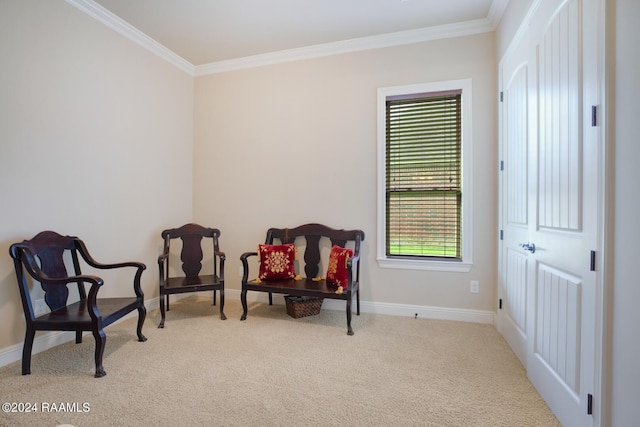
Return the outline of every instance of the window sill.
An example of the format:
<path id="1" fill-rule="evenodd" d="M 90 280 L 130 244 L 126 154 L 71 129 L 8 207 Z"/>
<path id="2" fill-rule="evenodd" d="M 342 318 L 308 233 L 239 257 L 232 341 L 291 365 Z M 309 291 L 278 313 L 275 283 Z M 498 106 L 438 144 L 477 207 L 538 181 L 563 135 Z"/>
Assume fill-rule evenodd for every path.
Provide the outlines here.
<path id="1" fill-rule="evenodd" d="M 380 268 L 405 269 L 410 270 L 438 271 L 455 272 L 469 272 L 473 263 L 452 261 L 437 261 L 421 260 L 401 259 L 379 258 L 377 260 Z"/>

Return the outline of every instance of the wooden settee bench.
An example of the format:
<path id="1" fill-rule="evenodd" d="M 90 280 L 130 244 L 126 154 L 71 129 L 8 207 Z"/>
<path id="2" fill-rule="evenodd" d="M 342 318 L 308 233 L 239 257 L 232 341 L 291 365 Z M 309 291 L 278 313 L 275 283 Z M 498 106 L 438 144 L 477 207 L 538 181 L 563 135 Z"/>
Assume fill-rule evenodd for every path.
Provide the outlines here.
<path id="1" fill-rule="evenodd" d="M 348 334 L 353 336 L 353 330 L 351 325 L 352 313 L 352 302 L 354 295 L 356 302 L 356 315 L 360 314 L 359 282 L 360 262 L 360 245 L 364 238 L 364 232 L 360 230 L 337 230 L 321 224 L 307 224 L 292 228 L 270 228 L 266 233 L 265 245 L 284 244 L 295 244 L 296 248 L 304 246 L 304 272 L 306 277 L 299 277 L 288 279 L 260 280 L 257 274 L 250 279 L 249 258 L 258 256 L 258 252 L 245 252 L 240 257 L 243 268 L 241 300 L 243 308 L 242 320 L 246 320 L 248 308 L 247 303 L 247 291 L 265 292 L 269 293 L 269 305 L 273 304 L 272 293 L 294 296 L 342 300 L 346 301 L 346 311 Z M 353 255 L 346 260 L 346 265 L 348 280 L 343 286 L 328 282 L 324 276 L 328 264 L 322 264 L 321 252 L 330 252 L 333 245 L 353 249 Z"/>

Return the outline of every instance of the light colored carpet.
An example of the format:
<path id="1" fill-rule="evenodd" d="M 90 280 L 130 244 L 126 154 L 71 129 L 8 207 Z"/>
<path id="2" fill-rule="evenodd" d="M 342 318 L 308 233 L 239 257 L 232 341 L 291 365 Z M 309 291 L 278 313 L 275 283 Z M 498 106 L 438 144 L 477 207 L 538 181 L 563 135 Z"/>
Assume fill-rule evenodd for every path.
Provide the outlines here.
<path id="1" fill-rule="evenodd" d="M 354 336 L 347 336 L 344 311 L 323 310 L 319 315 L 298 320 L 288 317 L 284 305 L 250 304 L 247 321 L 240 322 L 241 303 L 230 298 L 225 307 L 228 320 L 220 321 L 217 308 L 203 295 L 172 303 L 164 329 L 157 329 L 159 311 L 149 311 L 143 331 L 149 341 L 136 342 L 134 318 L 107 327 L 107 343 L 104 356 L 105 378 L 94 378 L 93 337 L 86 335 L 82 344 L 67 343 L 32 357 L 32 375 L 20 375 L 20 361 L 0 369 L 0 402 L 51 403 L 69 405 L 72 412 L 0 413 L 0 426 L 54 426 L 68 423 L 77 426 L 370 426 L 556 426 L 560 425 L 526 377 L 525 370 L 494 328 L 488 325 L 369 314 L 353 317 Z M 84 403 L 88 404 L 88 411 L 82 412 Z"/>

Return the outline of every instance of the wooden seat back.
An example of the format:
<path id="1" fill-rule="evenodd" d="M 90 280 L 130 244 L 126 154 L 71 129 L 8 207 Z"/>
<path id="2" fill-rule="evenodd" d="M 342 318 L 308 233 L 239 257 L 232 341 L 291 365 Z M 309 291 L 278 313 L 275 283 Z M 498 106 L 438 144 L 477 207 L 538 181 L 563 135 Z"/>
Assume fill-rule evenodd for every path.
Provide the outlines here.
<path id="1" fill-rule="evenodd" d="M 33 319 L 34 315 L 29 292 L 29 284 L 22 265 L 31 272 L 31 276 L 48 277 L 54 279 L 66 278 L 72 276 L 78 276 L 82 274 L 79 262 L 78 252 L 85 250 L 84 245 L 77 237 L 64 236 L 52 231 L 43 231 L 31 239 L 12 245 L 10 251 L 16 265 L 16 273 L 18 278 L 23 306 L 27 317 Z M 66 283 L 52 283 L 43 279 L 40 284 L 45 293 L 44 300 L 52 312 L 68 305 L 69 290 Z M 80 280 L 77 285 L 79 295 L 81 300 L 86 300 L 86 292 L 83 284 Z M 66 256 L 72 260 L 73 274 L 69 275 L 65 261 Z"/>
<path id="2" fill-rule="evenodd" d="M 267 232 L 265 244 L 273 244 L 276 239 L 284 244 L 289 243 L 294 243 L 297 238 L 303 237 L 306 241 L 306 246 L 303 257 L 305 265 L 304 266 L 306 277 L 311 278 L 318 277 L 323 270 L 321 263 L 321 239 L 328 238 L 332 245 L 337 245 L 342 247 L 346 247 L 348 242 L 352 242 L 354 253 L 353 258 L 359 259 L 360 246 L 364 238 L 364 233 L 360 230 L 339 230 L 320 224 L 307 224 L 293 228 L 270 228 Z M 359 263 L 357 263 L 357 268 L 356 275 L 359 276 Z"/>
<path id="3" fill-rule="evenodd" d="M 190 223 L 177 228 L 164 230 L 161 234 L 164 242 L 164 252 L 169 259 L 171 256 L 170 246 L 173 239 L 180 239 L 182 242 L 182 248 L 180 254 L 180 258 L 182 265 L 182 270 L 187 277 L 197 277 L 202 269 L 203 251 L 202 242 L 203 238 L 211 238 L 214 254 L 219 253 L 219 239 L 220 233 L 219 229 L 204 227 L 197 224 Z M 213 264 L 213 272 L 214 276 L 218 276 L 218 266 L 215 261 Z M 167 268 L 171 264 L 167 262 L 166 264 Z"/>

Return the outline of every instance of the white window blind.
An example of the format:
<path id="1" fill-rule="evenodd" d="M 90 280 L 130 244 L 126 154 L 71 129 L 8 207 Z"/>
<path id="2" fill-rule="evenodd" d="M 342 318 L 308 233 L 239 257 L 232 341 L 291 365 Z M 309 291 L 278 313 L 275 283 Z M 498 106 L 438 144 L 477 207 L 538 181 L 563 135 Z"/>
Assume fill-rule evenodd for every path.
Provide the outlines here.
<path id="1" fill-rule="evenodd" d="M 444 92 L 386 97 L 386 256 L 391 257 L 425 257 L 458 260 L 462 258 L 462 202 L 461 169 L 462 162 L 461 91 Z"/>

